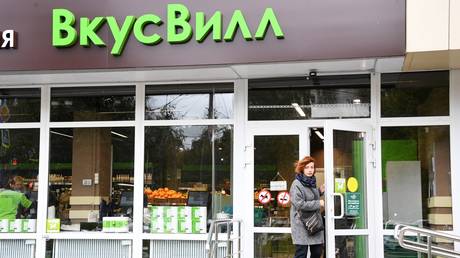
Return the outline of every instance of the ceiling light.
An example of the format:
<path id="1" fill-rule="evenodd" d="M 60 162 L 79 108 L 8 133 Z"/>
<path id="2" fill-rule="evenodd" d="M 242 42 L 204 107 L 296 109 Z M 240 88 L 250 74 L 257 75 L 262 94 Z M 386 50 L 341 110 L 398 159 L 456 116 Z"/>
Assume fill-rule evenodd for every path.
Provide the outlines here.
<path id="1" fill-rule="evenodd" d="M 298 103 L 293 103 L 291 104 L 299 114 L 301 117 L 306 117 L 306 115 L 302 109 L 299 105 Z"/>
<path id="2" fill-rule="evenodd" d="M 353 99 L 353 104 L 361 104 L 361 100 L 359 99 Z"/>
<path id="3" fill-rule="evenodd" d="M 315 134 L 322 140 L 324 140 L 324 137 L 320 131 L 315 131 Z"/>
<path id="4" fill-rule="evenodd" d="M 69 138 L 73 138 L 73 136 L 57 132 L 53 131 L 50 131 L 50 133 L 62 136 Z"/>
<path id="5" fill-rule="evenodd" d="M 111 132 L 111 133 L 120 137 L 124 138 L 128 138 L 128 136 L 122 134 L 112 131 Z"/>

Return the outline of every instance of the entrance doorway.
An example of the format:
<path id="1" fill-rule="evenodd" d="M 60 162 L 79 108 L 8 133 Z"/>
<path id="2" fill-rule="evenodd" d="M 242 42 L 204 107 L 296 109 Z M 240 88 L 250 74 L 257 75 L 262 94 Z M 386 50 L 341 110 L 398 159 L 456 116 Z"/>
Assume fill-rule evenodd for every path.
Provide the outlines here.
<path id="1" fill-rule="evenodd" d="M 328 121 L 308 124 L 296 122 L 270 123 L 254 123 L 249 126 L 248 140 L 247 161 L 247 168 L 251 173 L 252 177 L 246 185 L 253 190 L 253 207 L 248 207 L 247 220 L 251 222 L 253 249 L 254 257 L 273 257 L 282 258 L 293 257 L 296 247 L 292 244 L 290 222 L 290 203 L 289 188 L 295 178 L 294 163 L 305 156 L 311 156 L 315 158 L 317 186 L 326 185 L 326 193 L 321 197 L 326 203 L 325 208 L 321 211 L 325 219 L 325 238 L 326 242 L 323 257 L 333 258 L 338 257 L 369 257 L 369 247 L 373 236 L 370 232 L 369 225 L 373 224 L 369 218 L 373 217 L 369 197 L 373 166 L 372 159 L 372 128 L 364 123 L 354 123 L 339 121 Z"/>

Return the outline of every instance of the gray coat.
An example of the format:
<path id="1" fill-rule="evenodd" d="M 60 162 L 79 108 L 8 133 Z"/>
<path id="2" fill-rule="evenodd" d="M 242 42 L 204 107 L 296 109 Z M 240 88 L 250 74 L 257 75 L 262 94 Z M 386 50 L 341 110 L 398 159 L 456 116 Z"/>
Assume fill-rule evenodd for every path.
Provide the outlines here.
<path id="1" fill-rule="evenodd" d="M 310 216 L 315 212 L 320 212 L 320 197 L 319 190 L 315 188 L 308 188 L 302 185 L 301 182 L 295 179 L 292 184 L 290 189 L 291 203 L 290 213 L 291 229 L 293 244 L 298 245 L 307 245 L 324 244 L 324 231 L 319 232 L 312 236 L 308 235 L 308 234 L 299 216 L 306 218 Z"/>

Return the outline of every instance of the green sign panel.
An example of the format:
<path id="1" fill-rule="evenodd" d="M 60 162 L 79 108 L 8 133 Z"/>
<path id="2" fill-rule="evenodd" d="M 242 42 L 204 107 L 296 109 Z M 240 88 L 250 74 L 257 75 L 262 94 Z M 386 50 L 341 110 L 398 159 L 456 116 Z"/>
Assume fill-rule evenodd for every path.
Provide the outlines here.
<path id="1" fill-rule="evenodd" d="M 361 193 L 354 193 L 348 192 L 346 193 L 345 194 L 345 215 L 350 216 L 359 216 L 359 215 L 361 211 Z"/>

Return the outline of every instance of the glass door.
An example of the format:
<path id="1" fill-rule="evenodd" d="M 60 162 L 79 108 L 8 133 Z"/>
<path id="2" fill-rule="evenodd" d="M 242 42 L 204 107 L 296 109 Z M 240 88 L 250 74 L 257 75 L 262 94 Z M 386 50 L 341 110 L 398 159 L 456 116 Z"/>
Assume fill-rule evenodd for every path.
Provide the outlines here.
<path id="1" fill-rule="evenodd" d="M 288 126 L 286 123 L 283 125 L 254 127 L 250 129 L 249 140 L 250 150 L 246 159 L 252 159 L 247 163 L 252 174 L 252 182 L 248 182 L 248 187 L 250 187 L 253 195 L 252 206 L 249 210 L 248 215 L 252 216 L 253 226 L 252 236 L 253 250 L 253 254 L 248 257 L 292 257 L 294 252 L 294 246 L 292 245 L 290 223 L 290 202 L 289 189 L 295 177 L 294 164 L 298 159 L 310 153 L 309 135 L 309 131 L 307 127 Z"/>
<path id="2" fill-rule="evenodd" d="M 372 236 L 369 230 L 369 218 L 374 217 L 370 214 L 371 208 L 368 200 L 372 200 L 368 187 L 371 181 L 372 159 L 370 143 L 372 134 L 371 127 L 362 124 L 334 121 L 325 123 L 325 140 L 324 144 L 325 154 L 326 204 L 327 257 L 342 258 L 349 257 L 364 258 L 369 257 L 369 248 Z"/>

